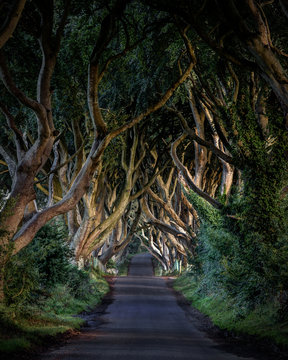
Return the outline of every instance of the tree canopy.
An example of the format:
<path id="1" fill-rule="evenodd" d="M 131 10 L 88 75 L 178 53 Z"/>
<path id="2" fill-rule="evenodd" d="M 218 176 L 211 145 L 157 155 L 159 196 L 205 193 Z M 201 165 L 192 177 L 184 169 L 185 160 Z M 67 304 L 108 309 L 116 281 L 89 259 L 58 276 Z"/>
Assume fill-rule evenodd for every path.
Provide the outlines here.
<path id="1" fill-rule="evenodd" d="M 287 21 L 287 1 L 248 1 L 140 0 L 79 1 L 69 0 L 15 0 L 1 4 L 0 54 L 1 96 L 0 106 L 2 131 L 0 135 L 1 209 L 1 300 L 4 296 L 5 273 L 10 259 L 25 250 L 43 226 L 62 217 L 67 228 L 67 241 L 79 266 L 86 266 L 96 260 L 105 267 L 110 260 L 125 257 L 128 247 L 137 241 L 152 254 L 166 271 L 171 270 L 179 263 L 200 273 L 204 282 L 210 281 L 234 296 L 241 290 L 251 303 L 281 295 L 280 307 L 287 308 L 287 192 L 287 132 L 288 124 Z"/>

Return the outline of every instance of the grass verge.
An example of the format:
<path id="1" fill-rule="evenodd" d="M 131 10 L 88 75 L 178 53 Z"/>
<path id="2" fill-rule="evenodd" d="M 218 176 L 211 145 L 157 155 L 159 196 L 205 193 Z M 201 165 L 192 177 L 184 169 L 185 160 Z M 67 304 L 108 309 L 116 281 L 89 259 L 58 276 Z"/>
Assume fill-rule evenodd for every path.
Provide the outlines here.
<path id="1" fill-rule="evenodd" d="M 174 288 L 185 296 L 192 306 L 209 317 L 215 325 L 222 329 L 230 331 L 237 334 L 255 336 L 260 339 L 276 344 L 286 351 L 288 350 L 288 320 L 279 321 L 277 305 L 272 301 L 268 304 L 262 304 L 250 311 L 244 308 L 242 308 L 231 299 L 214 293 L 209 294 L 209 296 L 201 294 L 199 290 L 198 285 L 192 277 L 188 275 L 183 275 L 174 281 Z"/>
<path id="2" fill-rule="evenodd" d="M 54 339 L 68 332 L 72 333 L 79 329 L 85 321 L 76 315 L 84 311 L 89 311 L 99 304 L 104 295 L 109 291 L 109 286 L 106 280 L 98 274 L 93 274 L 94 289 L 82 299 L 74 297 L 70 289 L 63 285 L 57 284 L 49 296 L 43 299 L 37 299 L 37 304 L 24 306 L 16 308 L 0 305 L 0 351 L 1 359 L 7 358 L 11 359 L 18 354 L 25 353 L 33 353 L 38 348 L 48 343 L 52 343 Z"/>

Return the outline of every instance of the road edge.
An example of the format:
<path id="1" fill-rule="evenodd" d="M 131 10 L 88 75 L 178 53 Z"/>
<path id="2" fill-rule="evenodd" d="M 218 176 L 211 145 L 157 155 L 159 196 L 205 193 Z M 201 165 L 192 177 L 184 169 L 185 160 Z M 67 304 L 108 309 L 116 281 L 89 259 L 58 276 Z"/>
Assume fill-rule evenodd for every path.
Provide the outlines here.
<path id="1" fill-rule="evenodd" d="M 178 291 L 174 288 L 174 282 L 175 278 L 167 277 L 166 280 L 167 285 L 175 295 L 178 305 L 182 308 L 186 315 L 199 331 L 206 333 L 209 338 L 215 342 L 215 346 L 223 351 L 231 353 L 237 356 L 246 357 L 252 357 L 257 360 L 288 360 L 288 353 L 275 344 L 268 339 L 261 339 L 255 336 L 244 334 L 237 334 L 234 332 L 219 328 L 218 326 L 214 325 L 211 319 L 206 315 L 202 313 L 197 309 L 185 298 L 183 294 Z"/>

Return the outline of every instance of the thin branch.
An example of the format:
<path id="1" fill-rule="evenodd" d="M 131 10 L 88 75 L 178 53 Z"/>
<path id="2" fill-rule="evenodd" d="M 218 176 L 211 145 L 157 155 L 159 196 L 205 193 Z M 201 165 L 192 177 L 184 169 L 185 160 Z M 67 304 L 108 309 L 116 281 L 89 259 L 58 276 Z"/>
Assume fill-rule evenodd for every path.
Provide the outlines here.
<path id="1" fill-rule="evenodd" d="M 212 143 L 201 138 L 197 135 L 196 134 L 194 130 L 189 127 L 187 122 L 182 113 L 179 111 L 173 108 L 169 107 L 167 107 L 167 109 L 177 115 L 180 120 L 184 130 L 191 139 L 195 141 L 199 144 L 206 147 L 207 148 L 220 158 L 225 161 L 229 163 L 234 165 L 234 158 L 226 154 L 219 149 Z"/>
<path id="2" fill-rule="evenodd" d="M 0 39 L 0 49 L 2 48 L 12 35 L 18 23 L 25 5 L 26 1 L 27 0 L 17 0 L 17 5 L 13 7 L 13 11 L 9 15 L 9 19 L 5 25 L 4 29 L 2 30 L 1 28 Z"/>
<path id="3" fill-rule="evenodd" d="M 23 135 L 16 125 L 14 116 L 10 113 L 5 105 L 0 100 L 0 109 L 6 118 L 8 126 L 13 132 L 15 136 L 14 137 L 16 147 L 17 151 L 17 155 L 19 162 L 21 159 L 21 152 L 27 150 L 27 147 L 23 137 Z"/>
<path id="4" fill-rule="evenodd" d="M 113 138 L 130 128 L 154 112 L 158 110 L 163 106 L 164 106 L 173 94 L 176 89 L 186 80 L 193 68 L 194 64 L 190 63 L 185 72 L 180 77 L 165 93 L 158 102 L 151 106 L 145 111 L 134 118 L 134 119 L 127 123 L 112 131 L 108 136 L 109 137 Z"/>
<path id="5" fill-rule="evenodd" d="M 124 56 L 130 51 L 136 48 L 145 38 L 144 35 L 141 39 L 137 40 L 134 44 L 130 45 L 128 45 L 120 52 L 109 57 L 106 61 L 99 75 L 98 81 L 100 82 L 107 71 L 110 64 L 114 61 Z"/>
<path id="6" fill-rule="evenodd" d="M 58 150 L 59 140 L 53 145 L 54 159 L 52 164 L 51 171 L 49 177 L 48 185 L 49 191 L 49 195 L 47 203 L 47 207 L 50 207 L 53 203 L 54 191 L 53 180 L 55 172 L 56 167 L 59 159 L 59 154 Z"/>
<path id="7" fill-rule="evenodd" d="M 115 249 L 115 253 L 116 253 L 122 250 L 128 245 L 132 238 L 135 232 L 139 222 L 141 215 L 141 210 L 140 205 L 139 205 L 135 218 L 129 230 L 129 232 L 124 240 L 124 241 L 119 244 L 116 245 Z"/>
<path id="8" fill-rule="evenodd" d="M 2 171 L 1 170 L 0 175 L 1 175 L 10 171 L 7 169 Z"/>
<path id="9" fill-rule="evenodd" d="M 214 207 L 218 209 L 222 208 L 223 206 L 222 204 L 200 189 L 195 185 L 189 172 L 186 167 L 182 164 L 178 157 L 177 152 L 177 148 L 180 143 L 188 136 L 184 133 L 177 139 L 172 143 L 171 148 L 171 155 L 177 167 L 182 174 L 185 180 L 192 190 L 208 202 Z"/>
<path id="10" fill-rule="evenodd" d="M 44 177 L 34 183 L 34 185 L 38 185 L 37 184 L 42 182 L 46 180 L 51 174 L 55 173 L 63 167 L 72 161 L 82 150 L 85 144 L 85 142 L 83 142 L 80 148 L 70 157 L 63 163 L 61 164 L 53 170 L 52 170 Z"/>
<path id="11" fill-rule="evenodd" d="M 44 194 L 48 196 L 49 196 L 49 191 L 39 183 L 36 182 L 36 185 L 37 189 L 38 189 Z M 60 197 L 54 194 L 53 196 L 54 200 L 58 201 L 57 202 L 62 200 L 62 197 Z M 33 179 L 37 181 L 37 178 Z"/>
<path id="12" fill-rule="evenodd" d="M 148 246 L 144 243 L 142 238 L 137 233 L 136 235 L 140 241 L 142 246 L 154 257 L 155 257 L 155 259 L 160 262 L 165 270 L 166 266 L 165 264 L 159 256 L 158 254 L 154 254 L 156 253 Z"/>
<path id="13" fill-rule="evenodd" d="M 42 126 L 46 128 L 49 134 L 49 128 L 47 124 L 44 119 L 46 119 L 46 109 L 41 104 L 25 95 L 25 93 L 18 88 L 14 82 L 12 78 L 9 70 L 2 50 L 0 50 L 0 76 L 5 86 L 10 93 L 21 103 L 34 111 L 38 116 L 42 124 Z"/>
<path id="14" fill-rule="evenodd" d="M 0 153 L 5 161 L 6 162 L 2 162 L 1 160 L 1 164 L 4 165 L 8 166 L 9 173 L 12 179 L 15 175 L 16 169 L 16 164 L 14 160 L 0 144 Z"/>
<path id="15" fill-rule="evenodd" d="M 148 220 L 148 224 L 152 225 L 156 227 L 163 232 L 168 233 L 174 236 L 175 240 L 174 239 L 170 239 L 170 241 L 174 242 L 174 246 L 176 247 L 178 251 L 186 255 L 185 251 L 182 245 L 175 239 L 178 238 L 182 238 L 186 240 L 188 236 L 184 233 L 169 225 L 157 219 L 152 213 L 147 202 L 147 199 L 143 198 L 142 200 L 141 198 L 141 205 L 143 210 L 145 214 L 150 220 Z"/>
<path id="16" fill-rule="evenodd" d="M 187 231 L 187 233 L 193 237 L 196 237 L 196 234 L 190 231 L 191 230 L 186 228 L 188 227 L 186 225 L 177 214 L 172 207 L 163 200 L 155 193 L 149 188 L 147 191 L 147 192 L 163 209 L 170 215 L 177 225 L 186 231 Z"/>
<path id="17" fill-rule="evenodd" d="M 146 192 L 153 184 L 158 176 L 167 168 L 168 164 L 168 162 L 166 162 L 163 167 L 159 171 L 154 173 L 154 174 L 148 182 L 144 185 L 142 187 L 138 192 L 130 196 L 130 201 L 136 200 L 138 198 Z"/>

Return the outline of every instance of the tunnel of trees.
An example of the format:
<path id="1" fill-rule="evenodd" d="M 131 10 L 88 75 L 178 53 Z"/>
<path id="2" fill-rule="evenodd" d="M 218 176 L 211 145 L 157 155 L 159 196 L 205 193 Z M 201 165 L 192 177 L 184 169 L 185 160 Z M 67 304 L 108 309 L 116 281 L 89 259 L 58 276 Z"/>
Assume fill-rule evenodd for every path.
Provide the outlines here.
<path id="1" fill-rule="evenodd" d="M 259 305 L 272 302 L 281 322 L 288 319 L 288 202 L 288 75 L 287 71 L 288 43 L 288 0 L 229 0 L 225 1 L 213 0 L 94 0 L 1 0 L 0 5 L 0 110 L 1 128 L 0 139 L 1 209 L 0 302 L 7 305 L 35 301 L 35 292 L 61 273 L 60 257 L 81 269 L 96 267 L 106 270 L 113 263 L 121 263 L 131 251 L 140 248 L 150 252 L 164 272 L 187 271 L 199 294 L 215 294 L 232 300 L 235 308 L 244 313 Z M 40 260 L 42 255 L 54 247 L 59 254 L 57 261 Z M 45 282 L 39 275 L 40 264 L 47 266 Z M 89 279 L 83 275 L 83 283 Z"/>

